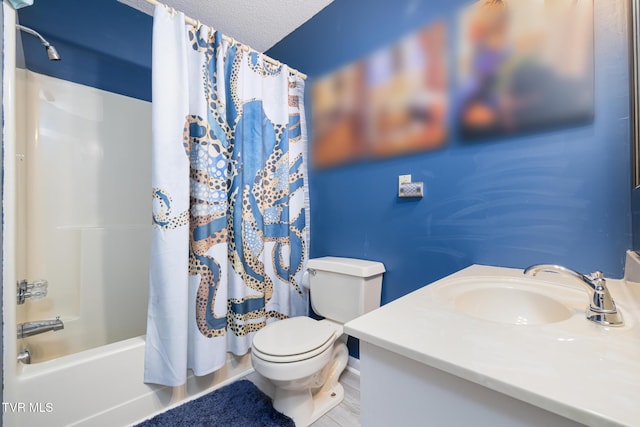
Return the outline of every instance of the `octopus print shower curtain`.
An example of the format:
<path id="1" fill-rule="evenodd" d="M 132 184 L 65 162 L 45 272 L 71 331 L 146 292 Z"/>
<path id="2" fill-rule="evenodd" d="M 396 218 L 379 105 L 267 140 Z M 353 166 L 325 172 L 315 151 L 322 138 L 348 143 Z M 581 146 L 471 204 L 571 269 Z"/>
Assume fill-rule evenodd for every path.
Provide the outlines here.
<path id="1" fill-rule="evenodd" d="M 304 80 L 290 75 L 286 66 L 273 66 L 263 61 L 261 55 L 224 40 L 221 35 L 205 26 L 185 26 L 184 14 L 169 11 L 163 6 L 157 6 L 154 15 L 153 42 L 153 136 L 152 169 L 153 227 L 145 364 L 145 382 L 174 386 L 185 384 L 188 368 L 198 375 L 209 374 L 225 365 L 227 352 L 244 355 L 250 348 L 253 334 L 268 323 L 283 318 L 308 314 L 308 295 L 300 284 L 308 256 L 308 200 L 306 164 L 306 134 L 303 97 Z"/>

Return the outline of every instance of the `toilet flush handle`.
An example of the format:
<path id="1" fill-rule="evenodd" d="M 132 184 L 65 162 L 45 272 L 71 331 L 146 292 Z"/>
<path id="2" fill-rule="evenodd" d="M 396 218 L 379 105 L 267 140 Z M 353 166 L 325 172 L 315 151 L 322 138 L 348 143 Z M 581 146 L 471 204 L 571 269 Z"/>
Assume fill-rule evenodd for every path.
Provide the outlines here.
<path id="1" fill-rule="evenodd" d="M 317 274 L 316 270 L 312 269 L 306 269 L 303 274 L 301 286 L 305 288 L 310 290 L 310 280 L 309 276 L 314 276 Z"/>

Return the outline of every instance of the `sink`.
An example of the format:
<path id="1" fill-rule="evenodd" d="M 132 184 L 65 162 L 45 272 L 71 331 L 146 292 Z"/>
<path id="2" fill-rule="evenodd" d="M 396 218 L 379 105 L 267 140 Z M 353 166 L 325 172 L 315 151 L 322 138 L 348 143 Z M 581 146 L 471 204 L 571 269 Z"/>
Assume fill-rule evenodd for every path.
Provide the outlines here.
<path id="1" fill-rule="evenodd" d="M 544 282 L 526 279 L 477 278 L 479 279 L 463 279 L 451 281 L 442 286 L 434 285 L 432 290 L 437 297 L 461 314 L 482 320 L 515 325 L 541 325 L 559 322 L 567 320 L 579 311 L 576 307 L 584 306 L 585 294 L 581 292 L 557 285 L 550 285 Z"/>
<path id="2" fill-rule="evenodd" d="M 573 314 L 570 309 L 563 304 L 547 296 L 525 290 L 503 287 L 495 287 L 468 291 L 458 296 L 455 301 L 455 309 L 467 315 L 483 320 L 520 325 L 535 325 L 558 322 L 569 319 Z"/>

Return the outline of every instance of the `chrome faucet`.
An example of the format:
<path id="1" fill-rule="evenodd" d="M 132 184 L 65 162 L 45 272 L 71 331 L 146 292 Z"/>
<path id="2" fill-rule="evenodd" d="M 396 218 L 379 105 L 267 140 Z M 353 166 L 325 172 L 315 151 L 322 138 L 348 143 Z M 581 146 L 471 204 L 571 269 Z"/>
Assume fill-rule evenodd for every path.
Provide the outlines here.
<path id="1" fill-rule="evenodd" d="M 588 275 L 584 275 L 580 273 L 565 267 L 557 265 L 545 264 L 533 265 L 524 270 L 524 274 L 534 276 L 540 272 L 551 272 L 578 279 L 588 290 L 590 297 L 590 304 L 587 310 L 587 319 L 598 324 L 605 326 L 621 326 L 624 324 L 621 313 L 618 312 L 614 302 L 608 289 L 602 272 L 597 271 Z"/>
<path id="2" fill-rule="evenodd" d="M 18 324 L 17 329 L 17 339 L 24 338 L 43 333 L 50 331 L 56 331 L 64 329 L 64 325 L 58 316 L 55 320 L 48 320 L 29 322 Z"/>
<path id="3" fill-rule="evenodd" d="M 17 361 L 24 364 L 31 364 L 32 360 L 31 355 L 28 349 L 25 349 L 19 353 L 17 357 Z"/>

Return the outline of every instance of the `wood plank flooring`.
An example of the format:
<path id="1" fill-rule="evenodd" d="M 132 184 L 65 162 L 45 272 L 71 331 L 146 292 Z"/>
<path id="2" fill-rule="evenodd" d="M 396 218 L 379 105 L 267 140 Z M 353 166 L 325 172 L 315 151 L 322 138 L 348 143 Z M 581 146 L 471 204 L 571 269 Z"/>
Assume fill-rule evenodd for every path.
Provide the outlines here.
<path id="1" fill-rule="evenodd" d="M 336 407 L 312 424 L 312 427 L 355 427 L 360 426 L 360 379 L 359 375 L 349 370 L 345 370 L 341 376 L 340 381 L 344 388 L 345 392 L 345 396 L 342 402 Z M 244 377 L 251 381 L 262 391 L 269 396 L 273 396 L 273 386 L 267 381 L 255 372 Z"/>

